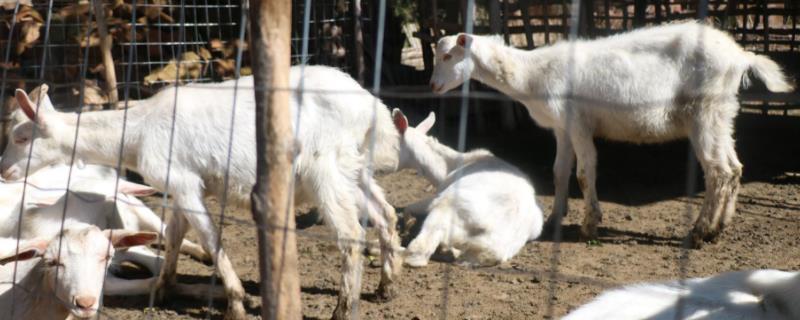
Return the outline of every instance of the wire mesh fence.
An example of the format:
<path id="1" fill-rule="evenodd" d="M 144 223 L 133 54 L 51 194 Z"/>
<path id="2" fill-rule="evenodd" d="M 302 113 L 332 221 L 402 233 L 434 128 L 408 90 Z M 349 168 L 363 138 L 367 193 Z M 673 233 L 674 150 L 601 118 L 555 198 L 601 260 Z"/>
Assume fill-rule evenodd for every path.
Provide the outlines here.
<path id="1" fill-rule="evenodd" d="M 247 7 L 236 1 L 119 1 L 102 4 L 105 19 L 99 19 L 93 2 L 56 1 L 3 2 L 3 59 L 4 143 L 12 130 L 15 88 L 29 89 L 47 83 L 49 98 L 58 109 L 77 112 L 74 136 L 67 163 L 94 162 L 93 155 L 80 153 L 78 144 L 83 114 L 91 121 L 95 110 L 119 110 L 113 145 L 114 162 L 104 164 L 119 168 L 137 169 L 124 155 L 128 113 L 156 100 L 145 100 L 161 91 L 175 96 L 170 105 L 169 134 L 158 138 L 169 141 L 164 180 L 157 182 L 161 196 L 144 204 L 127 202 L 131 206 L 156 211 L 161 220 L 180 225 L 166 213 L 201 216 L 209 213 L 218 224 L 216 249 L 248 245 L 233 239 L 244 230 L 279 228 L 255 223 L 241 215 L 229 203 L 229 176 L 235 129 L 242 125 L 234 114 L 226 115 L 216 133 L 227 136 L 226 153 L 218 159 L 224 179 L 205 181 L 205 187 L 225 190 L 213 205 L 190 207 L 176 201 L 169 185 L 184 183 L 172 170 L 173 163 L 192 160 L 172 157 L 177 144 L 204 142 L 175 140 L 181 117 L 189 116 L 177 99 L 185 84 L 239 79 L 251 73 L 248 58 Z M 491 104 L 515 102 L 512 98 L 479 85 L 465 85 L 442 96 L 426 91 L 434 59 L 433 43 L 445 35 L 460 33 L 501 33 L 507 45 L 535 49 L 558 41 L 605 36 L 648 25 L 689 18 L 708 20 L 730 33 L 737 42 L 750 51 L 768 54 L 786 63 L 800 51 L 797 45 L 797 5 L 790 1 L 731 2 L 723 1 L 676 2 L 672 1 L 467 1 L 460 3 L 416 3 L 422 22 L 417 37 L 421 39 L 422 71 L 400 66 L 401 52 L 413 39 L 398 46 L 397 35 L 386 30 L 400 29 L 392 11 L 404 2 L 370 1 L 295 1 L 292 16 L 292 64 L 297 65 L 333 65 L 361 80 L 370 93 L 391 106 L 402 106 L 413 120 L 437 103 L 445 125 L 440 125 L 440 140 L 451 142 L 460 153 L 482 143 L 480 123 L 495 121 L 483 115 Z M 565 251 L 561 246 L 567 238 L 567 255 L 582 254 L 574 248 L 578 232 L 569 223 L 564 231 L 559 216 L 550 235 L 523 255 L 541 255 L 536 264 L 510 263 L 488 268 L 468 268 L 446 263 L 434 271 L 418 271 L 430 277 L 424 289 L 433 293 L 417 295 L 404 287 L 402 294 L 435 300 L 435 310 L 421 310 L 400 316 L 450 318 L 475 316 L 468 302 L 498 291 L 490 288 L 475 295 L 458 287 L 465 272 L 492 279 L 504 276 L 529 279 L 533 284 L 511 281 L 511 285 L 547 293 L 535 304 L 524 298 L 498 298 L 504 305 L 528 304 L 525 314 L 488 308 L 504 317 L 556 318 L 577 305 L 564 295 L 565 287 L 582 286 L 581 302 L 587 294 L 624 283 L 610 272 L 591 272 L 563 264 Z M 682 196 L 675 195 L 679 202 L 667 234 L 628 236 L 630 240 L 669 243 L 662 252 L 664 263 L 672 265 L 679 280 L 695 275 L 691 260 L 708 258 L 707 253 L 694 253 L 683 240 L 674 236 L 695 223 L 699 170 L 692 147 L 682 145 L 669 149 L 680 156 L 680 168 L 667 175 L 683 174 Z M 234 110 L 252 90 L 289 90 L 322 96 L 362 95 L 368 92 L 297 88 L 255 88 L 252 83 L 233 81 L 205 89 L 232 93 Z M 65 190 L 85 203 L 108 202 L 60 187 L 27 184 L 31 162 L 43 161 L 32 156 L 35 142 L 30 144 L 23 181 L 5 181 L 7 185 L 23 184 L 20 203 L 14 214 L 20 224 L 27 213 L 25 196 L 41 190 Z M 776 95 L 756 91 L 742 95 L 743 105 L 761 110 L 777 109 L 786 115 L 800 103 L 796 93 Z M 313 241 L 320 246 L 348 243 L 360 248 L 382 246 L 370 237 L 346 238 L 311 228 L 293 230 L 302 241 Z M 131 307 L 145 310 L 134 314 L 99 307 L 100 316 L 108 318 L 167 318 L 174 315 L 157 311 L 158 287 L 150 285 L 148 298 Z M 218 317 L 226 310 L 214 302 L 222 285 L 214 275 L 200 280 L 208 285 L 203 300 L 183 316 Z M 797 199 L 779 202 L 782 212 L 768 212 L 768 221 L 785 221 L 790 227 L 799 222 L 794 214 L 800 209 Z M 371 143 L 359 151 L 365 159 L 366 185 L 373 182 L 376 132 L 372 131 Z M 568 111 L 570 103 L 604 103 L 603 97 L 575 96 L 568 90 L 564 96 L 543 96 L 534 98 L 563 100 Z M 392 301 L 382 307 L 354 308 L 353 317 L 375 317 L 392 313 Z M 331 312 L 333 306 L 320 307 L 313 297 L 303 300 L 316 313 Z M 739 214 L 748 214 L 749 207 L 768 200 L 754 198 L 739 207 Z M 783 177 L 796 185 L 796 168 L 786 165 Z M 252 260 L 234 257 L 235 267 L 253 269 Z M 323 285 L 304 289 L 305 294 L 318 295 L 332 286 Z M 369 288 L 375 271 L 356 281 L 361 288 Z M 419 269 L 410 269 L 396 282 L 412 281 Z M 69 223 L 67 202 L 59 219 L 62 229 Z M 538 190 L 550 176 L 530 176 Z M 109 52 L 103 49 L 104 32 L 114 40 Z M 588 252 L 603 245 L 593 240 L 584 243 Z M 187 226 L 160 225 L 169 234 Z M 375 224 L 362 212 L 361 226 Z M 534 163 L 546 169 L 529 170 L 541 173 L 550 170 L 549 164 Z M 568 88 L 575 70 L 569 69 L 565 77 Z M 304 251 L 320 254 L 318 247 L 304 247 Z M 376 99 L 371 107 L 374 111 L 384 106 Z M 3 283 L 17 283 L 16 263 L 12 279 Z M 768 262 L 759 267 L 788 267 Z M 126 202 L 113 191 L 113 202 Z M 35 101 L 38 113 L 44 103 L 41 98 Z M 400 213 L 402 222 L 414 220 L 408 215 Z M 111 64 L 103 61 L 105 53 L 114 58 Z M 22 227 L 16 227 L 15 236 L 22 239 Z M 36 290 L 13 285 L 11 290 Z M 610 239 L 613 230 L 604 230 L 603 235 Z M 567 51 L 572 58 L 576 55 L 574 47 Z M 245 250 L 232 249 L 235 253 L 246 255 Z M 797 262 L 788 261 L 789 267 L 797 268 Z M 126 304 L 111 297 L 112 304 Z M 163 254 L 161 242 L 155 254 Z M 364 15 L 354 15 L 357 6 Z M 513 161 L 524 162 L 524 156 Z"/>

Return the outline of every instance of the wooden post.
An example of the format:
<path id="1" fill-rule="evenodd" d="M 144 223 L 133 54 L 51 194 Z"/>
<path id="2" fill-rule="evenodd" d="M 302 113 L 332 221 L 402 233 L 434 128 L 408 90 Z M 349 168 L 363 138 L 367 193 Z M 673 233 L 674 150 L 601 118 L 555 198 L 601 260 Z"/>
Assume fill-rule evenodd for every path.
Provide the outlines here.
<path id="1" fill-rule="evenodd" d="M 295 232 L 295 225 L 291 185 L 294 148 L 293 132 L 291 123 L 289 82 L 290 60 L 291 0 L 250 0 L 251 59 L 255 85 L 256 117 L 257 175 L 251 198 L 253 218 L 257 226 L 259 251 L 260 291 L 262 299 L 262 319 L 281 319 L 298 320 L 302 318 Z"/>
<path id="2" fill-rule="evenodd" d="M 92 0 L 95 12 L 95 17 L 97 24 L 98 31 L 100 39 L 100 47 L 104 69 L 103 71 L 106 84 L 106 93 L 108 97 L 109 104 L 113 110 L 117 108 L 118 97 L 116 76 L 112 52 L 113 40 L 112 36 L 108 33 L 108 29 L 104 6 L 102 0 Z"/>
<path id="3" fill-rule="evenodd" d="M 364 74 L 365 70 L 364 53 L 364 45 L 362 25 L 362 15 L 361 0 L 353 0 L 351 3 L 353 15 L 353 29 L 354 51 L 352 54 L 354 58 L 354 64 L 356 71 L 356 80 L 363 86 L 365 81 Z"/>

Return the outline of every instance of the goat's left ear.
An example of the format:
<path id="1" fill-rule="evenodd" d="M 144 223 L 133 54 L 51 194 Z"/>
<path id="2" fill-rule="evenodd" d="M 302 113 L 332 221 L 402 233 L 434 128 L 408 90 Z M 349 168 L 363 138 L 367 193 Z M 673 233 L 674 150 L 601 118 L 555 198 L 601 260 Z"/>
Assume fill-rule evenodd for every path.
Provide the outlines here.
<path id="1" fill-rule="evenodd" d="M 392 114 L 393 120 L 396 128 L 400 134 L 404 134 L 406 130 L 408 127 L 408 121 L 404 114 L 403 114 L 401 110 L 400 110 L 396 108 L 392 110 Z"/>
<path id="2" fill-rule="evenodd" d="M 17 254 L 6 257 L 0 257 L 0 265 L 4 265 L 12 262 L 29 260 L 35 258 L 42 257 L 50 242 L 38 239 L 35 240 L 25 241 L 23 239 L 19 245 L 19 250 Z"/>
<path id="3" fill-rule="evenodd" d="M 422 121 L 419 125 L 417 125 L 416 129 L 423 134 L 427 134 L 428 131 L 432 128 L 434 124 L 436 119 L 435 114 L 434 112 L 430 112 L 426 119 Z"/>
<path id="4" fill-rule="evenodd" d="M 120 178 L 119 183 L 117 190 L 122 193 L 130 195 L 139 197 L 148 196 L 156 193 L 156 190 L 152 187 L 127 181 Z"/>
<path id="5" fill-rule="evenodd" d="M 141 232 L 122 229 L 107 229 L 103 231 L 116 250 L 136 246 L 147 245 L 157 240 L 158 234 L 154 232 Z"/>

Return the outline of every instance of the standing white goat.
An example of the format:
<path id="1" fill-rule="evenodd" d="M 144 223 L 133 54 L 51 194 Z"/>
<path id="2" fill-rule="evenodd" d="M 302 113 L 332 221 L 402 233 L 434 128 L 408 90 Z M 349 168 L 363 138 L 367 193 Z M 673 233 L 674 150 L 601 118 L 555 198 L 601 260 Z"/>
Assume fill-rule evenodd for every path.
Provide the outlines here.
<path id="1" fill-rule="evenodd" d="M 766 320 L 787 320 L 800 319 L 800 273 L 774 270 L 757 270 L 724 273 L 713 277 L 689 279 L 683 282 L 649 283 L 633 285 L 611 290 L 602 294 L 593 301 L 568 314 L 563 320 L 583 320 L 602 319 L 629 320 L 639 319 L 662 320 L 686 319 L 727 320 L 761 319 Z"/>
<path id="2" fill-rule="evenodd" d="M 480 81 L 523 103 L 537 124 L 554 131 L 557 147 L 554 169 L 555 200 L 548 227 L 560 221 L 567 211 L 568 184 L 574 160 L 577 154 L 577 178 L 584 196 L 585 214 L 581 230 L 582 237 L 595 239 L 602 216 L 596 194 L 596 153 L 593 137 L 637 143 L 657 143 L 688 136 L 705 173 L 706 198 L 691 235 L 694 247 L 700 247 L 703 241 L 713 241 L 733 216 L 742 168 L 734 149 L 733 122 L 739 108 L 737 93 L 741 83 L 747 84 L 745 72 L 752 71 L 772 92 L 786 92 L 792 89 L 777 64 L 768 58 L 745 51 L 726 33 L 696 22 L 685 22 L 641 29 L 601 39 L 567 41 L 529 51 L 504 46 L 501 38 L 461 34 L 442 38 L 437 44 L 435 66 L 431 80 L 433 92 L 443 93 L 456 87 L 469 78 Z"/>
<path id="3" fill-rule="evenodd" d="M 219 235 L 203 203 L 205 194 L 220 197 L 226 193 L 231 201 L 249 207 L 249 193 L 255 181 L 255 151 L 253 78 L 245 76 L 239 80 L 239 93 L 234 95 L 234 82 L 191 85 L 162 91 L 128 111 L 127 123 L 123 124 L 123 111 L 85 112 L 81 117 L 76 154 L 88 163 L 116 165 L 121 147 L 124 166 L 140 173 L 148 184 L 171 195 L 177 210 L 167 227 L 166 255 L 158 286 L 161 300 L 165 289 L 175 283 L 177 248 L 190 225 L 196 230 L 205 249 L 210 252 L 223 282 L 228 298 L 226 317 L 240 319 L 245 317 L 243 304 L 244 290 L 224 250 L 219 247 Z M 321 67 L 306 67 L 303 75 L 300 67 L 293 67 L 290 76 L 291 88 L 298 88 L 301 80 L 306 91 L 292 95 L 293 126 L 298 132 L 297 141 L 301 150 L 296 159 L 296 201 L 308 200 L 317 205 L 325 220 L 337 232 L 338 244 L 344 255 L 342 282 L 334 318 L 347 319 L 360 296 L 359 277 L 362 271 L 359 240 L 364 238 L 364 231 L 359 222 L 359 212 L 365 212 L 379 230 L 383 264 L 378 296 L 389 299 L 393 293 L 391 285 L 402 263 L 396 255 L 399 242 L 395 229 L 396 217 L 393 207 L 384 199 L 383 191 L 365 170 L 370 163 L 367 154 L 375 135 L 372 165 L 377 170 L 396 169 L 398 136 L 388 110 L 349 76 L 333 68 Z M 23 91 L 17 91 L 17 102 L 30 120 L 16 125 L 0 165 L 4 178 L 20 179 L 30 154 L 30 168 L 35 170 L 49 163 L 65 163 L 72 152 L 77 123 L 75 114 L 55 112 L 44 89 L 34 95 L 40 105 L 39 110 Z M 229 170 L 229 189 L 223 191 L 225 171 Z M 230 127 L 234 103 L 236 107 L 234 127 Z M 120 141 L 124 124 L 126 128 L 124 141 Z M 373 114 L 377 122 L 372 128 Z M 234 138 L 229 146 L 231 130 Z"/>
<path id="4" fill-rule="evenodd" d="M 19 252 L 16 251 L 16 240 L 3 238 L 0 242 L 0 284 L 0 320 L 23 319 L 63 319 L 71 317 L 84 319 L 94 317 L 98 309 L 106 271 L 117 249 L 148 244 L 157 238 L 157 233 L 107 229 L 102 231 L 95 226 L 83 224 L 69 224 L 63 231 L 53 237 L 24 240 L 20 242 Z M 11 290 L 13 277 L 16 267 L 16 289 Z"/>
<path id="5" fill-rule="evenodd" d="M 433 138 L 426 135 L 435 122 L 435 114 L 431 112 L 428 117 L 416 127 L 409 127 L 407 119 L 399 109 L 394 109 L 392 114 L 396 128 L 401 135 L 399 167 L 416 169 L 437 187 L 437 193 L 432 198 L 423 200 L 407 207 L 406 212 L 413 215 L 428 213 L 419 235 L 409 244 L 404 254 L 405 264 L 416 267 L 424 266 L 440 244 L 454 253 L 462 263 L 475 266 L 486 266 L 498 264 L 512 258 L 528 241 L 538 237 L 542 229 L 542 213 L 536 202 L 534 189 L 525 175 L 515 167 L 482 149 L 461 153 L 441 144 Z"/>

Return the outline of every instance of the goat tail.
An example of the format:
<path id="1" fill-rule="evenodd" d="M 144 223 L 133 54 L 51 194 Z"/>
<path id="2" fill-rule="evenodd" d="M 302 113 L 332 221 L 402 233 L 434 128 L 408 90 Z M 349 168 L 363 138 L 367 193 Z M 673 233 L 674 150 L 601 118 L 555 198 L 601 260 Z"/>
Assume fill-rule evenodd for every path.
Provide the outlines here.
<path id="1" fill-rule="evenodd" d="M 374 147 L 372 155 L 373 167 L 376 171 L 392 172 L 396 170 L 398 166 L 399 144 L 399 134 L 394 126 L 389 110 L 383 103 L 378 103 L 375 108 L 376 116 L 375 124 L 367 133 L 365 147 L 369 147 L 370 138 L 374 137 Z"/>
<path id="2" fill-rule="evenodd" d="M 789 92 L 794 89 L 793 85 L 788 82 L 786 77 L 781 68 L 777 63 L 766 56 L 749 53 L 750 57 L 749 70 L 758 78 L 764 82 L 768 90 L 772 92 Z"/>

